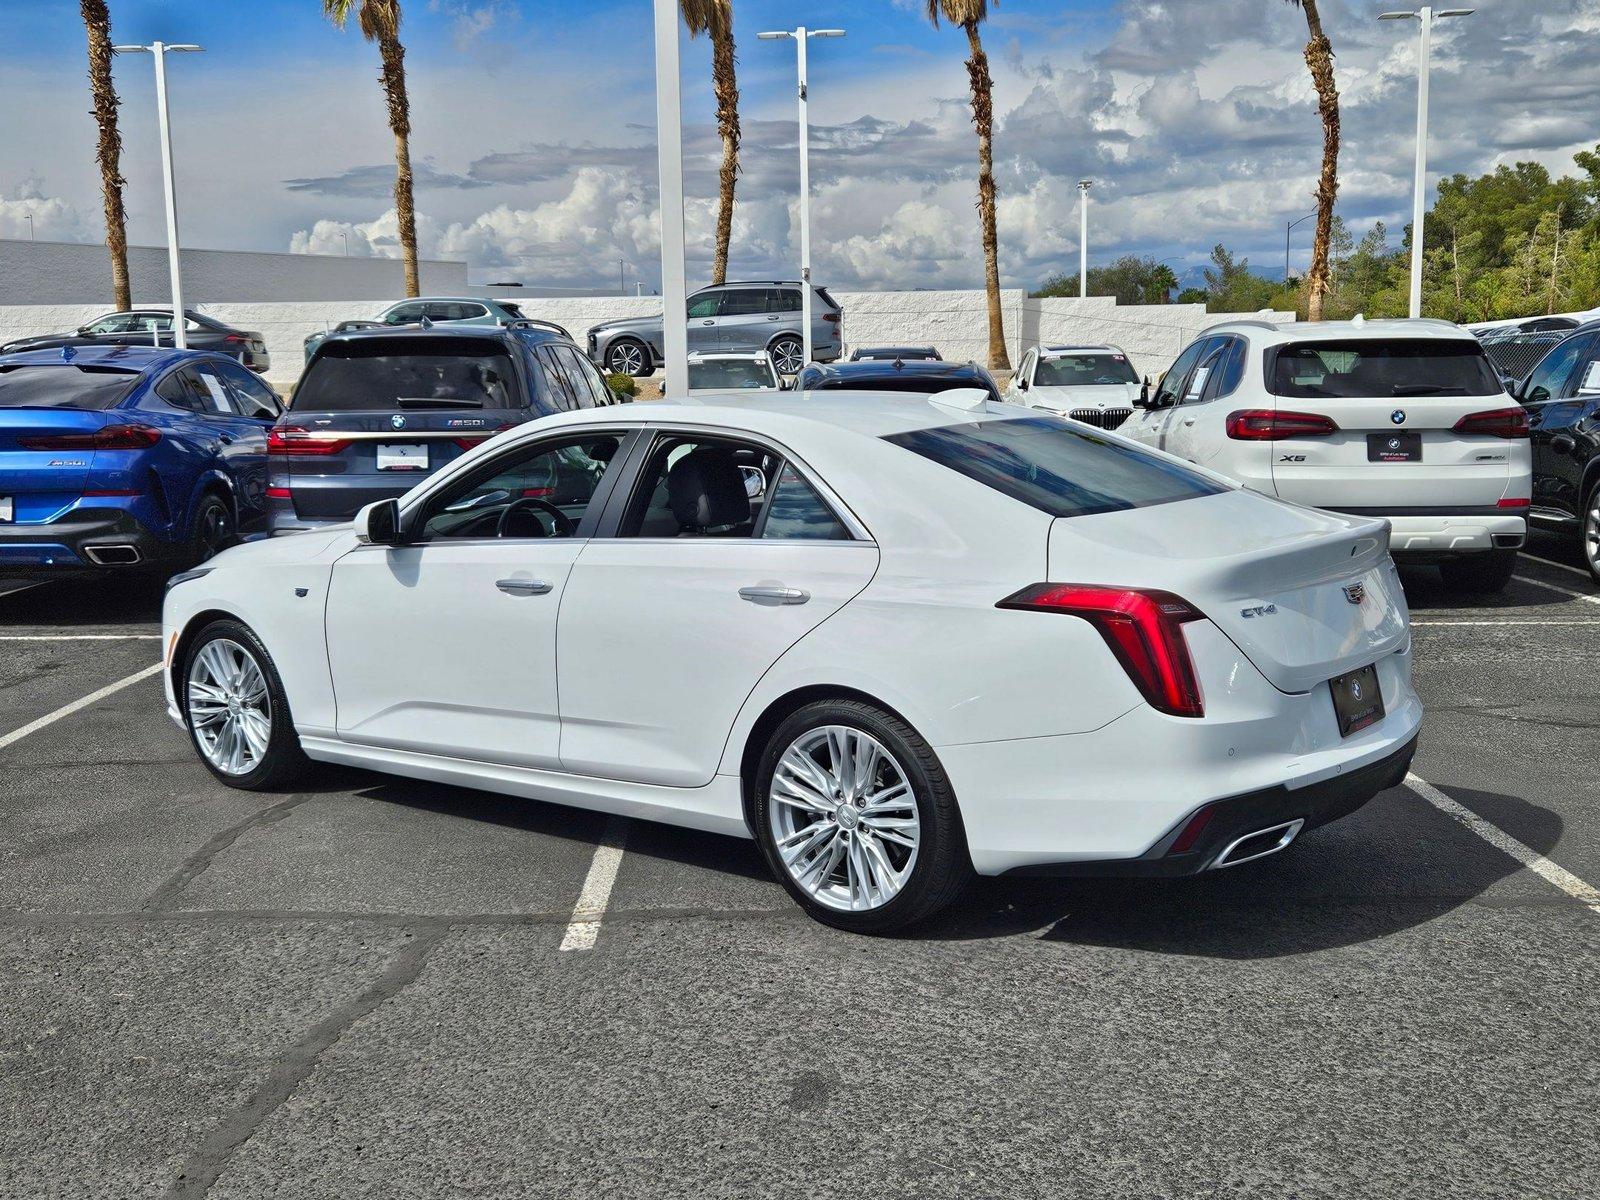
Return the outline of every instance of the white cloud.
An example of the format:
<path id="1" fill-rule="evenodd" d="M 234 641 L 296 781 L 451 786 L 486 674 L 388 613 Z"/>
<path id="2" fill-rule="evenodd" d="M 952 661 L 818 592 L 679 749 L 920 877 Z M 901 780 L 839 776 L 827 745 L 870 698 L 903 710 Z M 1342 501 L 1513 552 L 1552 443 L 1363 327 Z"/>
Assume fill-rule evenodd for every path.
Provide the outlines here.
<path id="1" fill-rule="evenodd" d="M 104 235 L 93 220 L 64 198 L 45 195 L 42 179 L 30 178 L 25 180 L 9 194 L 0 193 L 0 237 L 75 242 L 91 242 L 101 240 Z"/>

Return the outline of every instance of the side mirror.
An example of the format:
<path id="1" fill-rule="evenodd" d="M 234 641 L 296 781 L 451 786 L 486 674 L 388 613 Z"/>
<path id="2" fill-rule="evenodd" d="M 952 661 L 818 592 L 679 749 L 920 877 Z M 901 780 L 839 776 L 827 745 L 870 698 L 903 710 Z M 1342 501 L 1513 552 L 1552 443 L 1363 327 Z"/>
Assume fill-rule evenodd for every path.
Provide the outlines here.
<path id="1" fill-rule="evenodd" d="M 1151 395 L 1151 383 L 1147 376 L 1141 386 L 1138 398 L 1137 407 L 1144 408 L 1149 408 Z"/>
<path id="2" fill-rule="evenodd" d="M 358 511 L 353 521 L 354 531 L 361 544 L 396 545 L 402 544 L 398 498 L 391 498 L 368 504 Z"/>
<path id="3" fill-rule="evenodd" d="M 1029 387 L 1029 383 L 1025 377 L 1018 377 L 1015 381 L 1015 386 L 1018 391 L 1027 391 Z"/>

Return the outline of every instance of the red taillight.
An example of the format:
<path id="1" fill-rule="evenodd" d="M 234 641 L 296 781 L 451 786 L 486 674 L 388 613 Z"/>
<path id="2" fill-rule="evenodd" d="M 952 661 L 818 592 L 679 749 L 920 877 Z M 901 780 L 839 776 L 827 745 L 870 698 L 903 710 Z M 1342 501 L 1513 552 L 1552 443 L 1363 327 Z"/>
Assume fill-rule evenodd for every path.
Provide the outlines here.
<path id="1" fill-rule="evenodd" d="M 141 450 L 156 445 L 161 439 L 161 432 L 149 426 L 130 424 L 104 426 L 97 431 L 26 436 L 18 437 L 18 444 L 24 448 L 42 450 Z"/>
<path id="2" fill-rule="evenodd" d="M 331 434 L 313 432 L 300 427 L 280 426 L 269 430 L 267 440 L 267 451 L 269 455 L 325 456 L 339 453 L 350 444 L 350 439 Z"/>
<path id="3" fill-rule="evenodd" d="M 1531 500 L 1528 498 L 1503 498 L 1496 502 L 1499 509 L 1527 509 L 1531 507 Z"/>
<path id="4" fill-rule="evenodd" d="M 267 489 L 267 496 L 272 499 L 292 499 L 292 494 L 291 489 L 287 487 L 275 486 L 269 486 Z"/>
<path id="5" fill-rule="evenodd" d="M 236 334 L 228 334 L 223 339 L 225 343 L 244 344 L 248 343 L 249 338 Z"/>
<path id="6" fill-rule="evenodd" d="M 1235 411 L 1226 417 L 1226 435 L 1231 439 L 1276 441 L 1290 438 L 1325 436 L 1338 432 L 1339 426 L 1325 415 L 1283 410 L 1252 409 Z"/>
<path id="7" fill-rule="evenodd" d="M 1203 717 L 1203 700 L 1181 626 L 1204 615 L 1177 596 L 1160 591 L 1071 584 L 1041 583 L 1025 588 L 999 603 L 1002 608 L 1054 612 L 1079 617 L 1094 626 L 1150 705 L 1174 716 Z"/>
<path id="8" fill-rule="evenodd" d="M 1529 438 L 1529 427 L 1526 412 L 1520 407 L 1508 407 L 1469 414 L 1460 418 L 1453 428 L 1454 432 L 1476 434 L 1508 439 Z"/>
<path id="9" fill-rule="evenodd" d="M 465 435 L 453 439 L 456 445 L 464 451 L 468 451 L 472 449 L 501 432 L 516 427 L 511 423 L 502 423 L 493 430 L 485 432 Z"/>
<path id="10" fill-rule="evenodd" d="M 842 318 L 840 312 L 824 312 L 821 316 L 824 321 L 836 324 L 840 322 Z"/>

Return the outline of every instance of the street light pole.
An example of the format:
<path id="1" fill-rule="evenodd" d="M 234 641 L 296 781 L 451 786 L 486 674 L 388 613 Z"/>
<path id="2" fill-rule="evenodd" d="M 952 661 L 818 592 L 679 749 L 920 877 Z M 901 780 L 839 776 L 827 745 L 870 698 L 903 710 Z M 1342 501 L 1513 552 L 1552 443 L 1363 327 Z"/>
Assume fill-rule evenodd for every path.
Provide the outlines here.
<path id="1" fill-rule="evenodd" d="M 687 338 L 687 297 L 685 275 L 680 61 L 679 40 L 679 0 L 654 0 L 654 25 L 662 266 L 663 342 L 666 371 L 663 396 L 681 398 L 688 394 Z"/>
<path id="2" fill-rule="evenodd" d="M 1313 212 L 1300 218 L 1286 222 L 1285 249 L 1285 262 L 1284 281 L 1286 285 L 1289 279 L 1290 263 L 1290 236 L 1292 229 L 1301 223 L 1317 216 L 1318 212 Z"/>
<path id="3" fill-rule="evenodd" d="M 1432 24 L 1434 19 L 1471 15 L 1475 9 L 1444 9 L 1436 11 L 1429 5 L 1415 11 L 1394 11 L 1380 14 L 1379 20 L 1417 19 L 1420 23 L 1416 135 L 1410 280 L 1409 315 L 1414 319 L 1421 316 L 1424 205 L 1426 192 L 1426 158 L 1429 76 Z"/>
<path id="4" fill-rule="evenodd" d="M 165 201 L 171 297 L 173 316 L 174 345 L 180 349 L 187 349 L 185 309 L 182 300 L 179 235 L 165 69 L 165 54 L 169 52 L 199 52 L 204 48 L 191 44 L 169 45 L 158 40 L 149 45 L 121 45 L 113 47 L 114 53 L 148 52 L 153 56 Z"/>
<path id="5" fill-rule="evenodd" d="M 1078 182 L 1080 194 L 1080 298 L 1087 297 L 1087 253 L 1089 192 L 1093 185 L 1092 179 L 1083 179 Z"/>
<path id="6" fill-rule="evenodd" d="M 790 31 L 770 31 L 758 33 L 758 38 L 765 40 L 791 38 L 795 40 L 797 51 L 797 72 L 799 179 L 800 266 L 802 302 L 802 355 L 805 363 L 811 362 L 813 350 L 812 312 L 813 308 L 810 261 L 809 180 L 808 69 L 807 45 L 811 37 L 832 38 L 845 36 L 845 31 L 837 29 L 808 30 L 804 25 Z"/>

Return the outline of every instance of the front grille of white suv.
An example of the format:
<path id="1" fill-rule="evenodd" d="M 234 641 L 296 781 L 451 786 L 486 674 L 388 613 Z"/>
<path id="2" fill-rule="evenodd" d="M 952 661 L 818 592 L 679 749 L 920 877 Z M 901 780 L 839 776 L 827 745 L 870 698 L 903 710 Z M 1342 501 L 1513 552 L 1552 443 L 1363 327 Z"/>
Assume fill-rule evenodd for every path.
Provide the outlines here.
<path id="1" fill-rule="evenodd" d="M 1071 410 L 1068 414 L 1070 418 L 1102 429 L 1113 430 L 1119 427 L 1133 413 L 1131 408 L 1084 409 Z"/>

